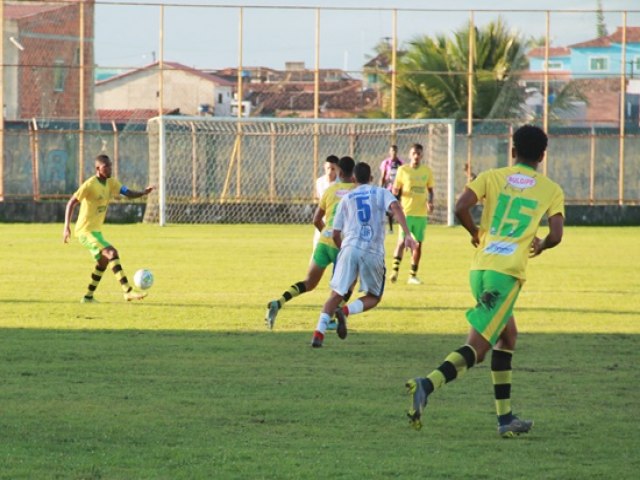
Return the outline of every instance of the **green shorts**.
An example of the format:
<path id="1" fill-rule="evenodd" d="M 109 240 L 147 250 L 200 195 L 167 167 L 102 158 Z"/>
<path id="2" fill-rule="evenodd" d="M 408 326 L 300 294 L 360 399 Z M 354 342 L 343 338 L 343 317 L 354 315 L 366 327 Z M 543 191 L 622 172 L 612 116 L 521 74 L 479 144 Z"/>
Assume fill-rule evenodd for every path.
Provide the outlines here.
<path id="1" fill-rule="evenodd" d="M 104 239 L 101 232 L 89 232 L 91 233 L 80 234 L 78 237 L 79 242 L 85 247 L 89 250 L 94 259 L 98 260 L 102 255 L 102 249 L 112 246 L 109 242 Z"/>
<path id="2" fill-rule="evenodd" d="M 523 284 L 518 278 L 491 270 L 471 270 L 470 275 L 470 284 L 472 293 L 478 304 L 466 312 L 466 317 L 471 326 L 487 340 L 493 347 L 504 329 L 512 313 L 513 307 Z"/>
<path id="3" fill-rule="evenodd" d="M 409 230 L 412 235 L 417 242 L 423 242 L 425 235 L 426 228 L 428 223 L 428 217 L 424 216 L 407 216 L 406 219 Z M 400 228 L 400 238 L 404 239 L 404 232 Z"/>
<path id="4" fill-rule="evenodd" d="M 330 264 L 335 263 L 339 250 L 338 248 L 327 245 L 323 243 L 319 242 L 316 247 L 313 253 L 313 260 L 319 267 L 324 269 Z"/>

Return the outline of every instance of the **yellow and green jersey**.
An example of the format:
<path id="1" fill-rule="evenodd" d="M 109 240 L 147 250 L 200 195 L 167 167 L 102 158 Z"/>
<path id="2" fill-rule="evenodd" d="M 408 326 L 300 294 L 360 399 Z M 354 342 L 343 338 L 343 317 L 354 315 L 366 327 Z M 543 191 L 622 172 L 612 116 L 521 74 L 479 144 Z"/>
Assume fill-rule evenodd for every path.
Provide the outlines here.
<path id="1" fill-rule="evenodd" d="M 318 206 L 325 212 L 325 226 L 321 233 L 319 242 L 337 249 L 332 237 L 333 231 L 333 224 L 337 207 L 343 196 L 351 190 L 355 188 L 355 183 L 348 183 L 338 182 L 329 186 L 323 195 Z"/>
<path id="2" fill-rule="evenodd" d="M 526 276 L 526 269 L 530 246 L 536 234 L 543 215 L 552 216 L 558 214 L 564 215 L 564 195 L 560 186 L 532 168 L 522 164 L 517 164 L 513 166 L 485 171 L 467 185 L 484 204 L 480 226 L 479 236 L 480 242 L 472 263 L 471 270 L 494 270 L 524 280 Z"/>
<path id="3" fill-rule="evenodd" d="M 119 194 L 122 185 L 116 178 L 109 178 L 104 181 L 99 180 L 97 176 L 94 176 L 84 182 L 74 194 L 75 198 L 79 201 L 81 205 L 77 221 L 75 227 L 75 232 L 76 236 L 92 232 L 100 231 L 105 219 L 107 208 L 111 199 Z"/>
<path id="4" fill-rule="evenodd" d="M 434 186 L 432 169 L 425 165 L 418 165 L 415 169 L 410 165 L 403 165 L 398 170 L 394 183 L 394 188 L 401 189 L 401 196 L 400 200 L 405 216 L 427 216 L 427 212 L 428 189 Z"/>

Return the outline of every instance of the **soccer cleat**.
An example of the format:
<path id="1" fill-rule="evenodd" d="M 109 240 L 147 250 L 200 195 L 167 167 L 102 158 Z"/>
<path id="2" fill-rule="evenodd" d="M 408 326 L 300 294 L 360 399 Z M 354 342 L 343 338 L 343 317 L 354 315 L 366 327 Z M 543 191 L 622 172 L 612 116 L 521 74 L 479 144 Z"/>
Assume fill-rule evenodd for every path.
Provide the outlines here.
<path id="1" fill-rule="evenodd" d="M 337 320 L 337 324 L 336 333 L 340 339 L 345 339 L 348 333 L 347 328 L 346 316 L 342 308 L 343 307 L 338 307 L 335 312 L 335 316 Z"/>
<path id="2" fill-rule="evenodd" d="M 335 319 L 331 319 L 329 323 L 327 325 L 327 330 L 336 330 L 338 325 Z"/>
<path id="3" fill-rule="evenodd" d="M 279 302 L 275 300 L 270 302 L 269 302 L 266 313 L 265 318 L 265 324 L 269 329 L 273 329 L 278 312 L 280 308 Z"/>
<path id="4" fill-rule="evenodd" d="M 528 433 L 533 426 L 534 422 L 530 420 L 522 420 L 514 416 L 510 423 L 505 425 L 498 425 L 498 434 L 503 438 L 512 438 L 517 435 L 524 433 Z"/>
<path id="5" fill-rule="evenodd" d="M 415 378 L 407 381 L 405 385 L 408 389 L 408 393 L 412 396 L 412 404 L 407 414 L 409 418 L 410 424 L 415 430 L 420 430 L 422 427 L 421 416 L 427 404 L 427 395 L 424 386 L 425 378 Z"/>
<path id="6" fill-rule="evenodd" d="M 411 285 L 420 285 L 424 283 L 417 277 L 415 276 L 410 276 L 407 283 Z"/>
<path id="7" fill-rule="evenodd" d="M 80 303 L 99 303 L 94 297 L 90 297 L 84 296 L 80 301 Z"/>
<path id="8" fill-rule="evenodd" d="M 391 274 L 389 278 L 390 282 L 392 283 L 396 283 L 398 276 L 398 271 L 394 270 Z"/>
<path id="9" fill-rule="evenodd" d="M 312 336 L 311 346 L 314 348 L 318 348 L 322 347 L 324 338 L 324 334 L 318 331 L 314 331 L 313 338 Z"/>
<path id="10" fill-rule="evenodd" d="M 137 291 L 132 289 L 124 294 L 124 299 L 127 301 L 137 300 L 141 300 L 147 296 L 147 292 L 143 292 Z"/>

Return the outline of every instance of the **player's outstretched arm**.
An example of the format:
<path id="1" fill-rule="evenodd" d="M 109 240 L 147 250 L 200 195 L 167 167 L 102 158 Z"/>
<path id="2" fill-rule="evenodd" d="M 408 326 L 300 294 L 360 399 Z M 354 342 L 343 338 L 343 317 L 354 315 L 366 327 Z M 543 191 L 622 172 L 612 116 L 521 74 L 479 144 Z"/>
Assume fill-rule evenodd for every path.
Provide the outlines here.
<path id="1" fill-rule="evenodd" d="M 148 194 L 155 189 L 155 186 L 148 186 L 142 191 L 138 191 L 126 189 L 126 191 L 120 193 L 125 196 L 125 197 L 135 199 L 135 198 L 139 198 L 143 196 Z"/>
<path id="2" fill-rule="evenodd" d="M 72 196 L 69 200 L 66 206 L 65 211 L 65 221 L 63 229 L 63 243 L 68 243 L 70 236 L 70 225 L 72 214 L 79 202 L 75 196 Z"/>
<path id="3" fill-rule="evenodd" d="M 535 236 L 530 248 L 530 257 L 534 257 L 540 255 L 543 250 L 553 248 L 561 242 L 563 234 L 564 218 L 562 214 L 556 214 L 548 218 L 549 230 L 548 234 L 543 240 Z"/>

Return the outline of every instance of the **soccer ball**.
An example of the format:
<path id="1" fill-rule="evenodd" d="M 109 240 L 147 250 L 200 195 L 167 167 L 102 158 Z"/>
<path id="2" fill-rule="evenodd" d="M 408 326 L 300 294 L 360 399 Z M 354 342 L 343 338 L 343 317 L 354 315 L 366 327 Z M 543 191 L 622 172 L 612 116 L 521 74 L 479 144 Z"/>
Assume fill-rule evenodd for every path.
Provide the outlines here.
<path id="1" fill-rule="evenodd" d="M 154 277 L 151 271 L 147 269 L 141 269 L 136 271 L 133 278 L 135 286 L 140 289 L 144 290 L 148 289 L 152 286 L 154 281 Z"/>

